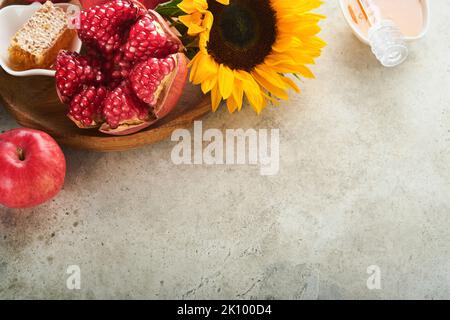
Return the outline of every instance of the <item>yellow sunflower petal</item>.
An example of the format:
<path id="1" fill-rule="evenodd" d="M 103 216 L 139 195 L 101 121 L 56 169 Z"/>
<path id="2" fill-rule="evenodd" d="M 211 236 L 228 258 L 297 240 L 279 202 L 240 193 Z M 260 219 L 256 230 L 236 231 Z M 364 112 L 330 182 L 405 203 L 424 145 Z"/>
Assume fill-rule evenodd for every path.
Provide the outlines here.
<path id="1" fill-rule="evenodd" d="M 216 86 L 217 82 L 217 78 L 216 77 L 212 77 L 212 78 L 204 80 L 201 85 L 201 88 L 203 93 L 206 94 L 211 91 L 214 86 Z"/>
<path id="2" fill-rule="evenodd" d="M 234 74 L 232 70 L 228 67 L 223 64 L 220 64 L 218 72 L 218 81 L 220 93 L 224 99 L 228 99 L 230 96 L 232 92 L 234 83 Z"/>
<path id="3" fill-rule="evenodd" d="M 208 79 L 217 75 L 218 69 L 218 64 L 207 54 L 200 52 L 192 59 L 191 64 L 190 81 L 195 84 L 200 84 L 204 81 Z"/>
<path id="4" fill-rule="evenodd" d="M 238 105 L 233 96 L 230 96 L 227 100 L 227 107 L 230 113 L 234 113 L 238 108 Z"/>
<path id="5" fill-rule="evenodd" d="M 183 0 L 182 2 L 178 4 L 178 7 L 183 11 L 189 14 L 197 12 L 204 12 L 206 11 L 208 7 L 207 0 Z"/>
<path id="6" fill-rule="evenodd" d="M 300 89 L 293 80 L 285 76 L 283 76 L 282 79 L 285 83 L 297 93 L 300 93 Z"/>
<path id="7" fill-rule="evenodd" d="M 235 72 L 242 82 L 244 92 L 249 102 L 252 107 L 258 114 L 262 111 L 265 106 L 265 101 L 261 92 L 261 88 L 254 79 L 248 72 L 244 71 Z"/>
<path id="8" fill-rule="evenodd" d="M 288 95 L 285 90 L 278 87 L 272 84 L 269 80 L 265 78 L 260 76 L 257 72 L 252 72 L 252 76 L 256 79 L 257 82 L 269 92 L 277 97 L 281 99 L 287 100 L 288 99 Z"/>
<path id="9" fill-rule="evenodd" d="M 244 94 L 242 81 L 240 80 L 235 76 L 234 88 L 233 89 L 232 96 L 236 103 L 239 111 L 241 110 L 243 102 L 243 96 Z M 235 73 L 237 72 L 235 71 L 234 71 Z"/>
<path id="10" fill-rule="evenodd" d="M 218 108 L 222 99 L 219 90 L 218 85 L 216 85 L 212 88 L 211 92 L 211 96 L 212 110 L 215 112 Z"/>
<path id="11" fill-rule="evenodd" d="M 188 35 L 192 36 L 196 36 L 200 33 L 205 31 L 205 27 L 201 26 L 202 21 L 197 21 L 197 18 L 192 14 L 193 15 L 188 15 L 180 16 L 179 19 L 188 29 Z"/>

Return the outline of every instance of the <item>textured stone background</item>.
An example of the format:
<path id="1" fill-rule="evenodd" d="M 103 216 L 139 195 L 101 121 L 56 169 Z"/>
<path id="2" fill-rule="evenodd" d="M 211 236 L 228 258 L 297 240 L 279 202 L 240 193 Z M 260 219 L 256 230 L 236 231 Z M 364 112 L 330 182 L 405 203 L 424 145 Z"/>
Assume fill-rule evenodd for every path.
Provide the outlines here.
<path id="1" fill-rule="evenodd" d="M 281 172 L 275 177 L 261 177 L 257 167 L 247 166 L 225 167 L 185 166 L 175 167 L 169 159 L 174 143 L 168 141 L 131 152 L 101 154 L 65 149 L 68 163 L 67 181 L 63 191 L 54 201 L 32 210 L 17 211 L 0 208 L 0 298 L 308 298 L 427 298 L 450 298 L 450 58 L 450 1 L 434 0 L 430 32 L 425 39 L 411 45 L 412 56 L 404 65 L 392 70 L 382 68 L 370 54 L 369 49 L 354 38 L 338 10 L 337 1 L 328 1 L 322 11 L 329 16 L 322 35 L 329 44 L 315 69 L 318 80 L 301 82 L 303 93 L 257 117 L 248 108 L 239 115 L 229 115 L 224 111 L 204 117 L 204 128 L 281 128 Z M 82 272 L 82 290 L 69 292 L 65 287 L 67 265 L 78 264 Z M 366 267 L 378 264 L 382 273 L 382 290 L 369 291 L 366 287 Z M 0 108 L 0 130 L 17 126 L 9 116 Z"/>

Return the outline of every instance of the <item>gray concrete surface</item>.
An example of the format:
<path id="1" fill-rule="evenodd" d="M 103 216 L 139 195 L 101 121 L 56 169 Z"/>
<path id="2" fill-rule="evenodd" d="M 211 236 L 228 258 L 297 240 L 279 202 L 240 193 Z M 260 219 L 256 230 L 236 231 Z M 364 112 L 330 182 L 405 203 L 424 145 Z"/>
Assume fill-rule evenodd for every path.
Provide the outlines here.
<path id="1" fill-rule="evenodd" d="M 392 70 L 381 68 L 364 45 L 354 38 L 343 19 L 335 1 L 328 1 L 322 11 L 329 16 L 322 34 L 329 44 L 314 70 L 318 80 L 301 82 L 303 93 L 257 117 L 248 108 L 239 115 L 229 115 L 224 111 L 204 117 L 204 128 L 279 128 L 281 133 L 281 165 L 279 175 L 263 178 L 255 166 L 174 166 L 169 158 L 174 142 L 166 141 L 131 152 L 101 154 L 65 149 L 68 163 L 67 181 L 63 191 L 54 201 L 31 210 L 10 210 L 0 207 L 0 298 L 184 298 L 188 299 L 219 298 L 369 299 L 420 298 L 431 299 L 450 298 L 450 21 L 450 1 L 434 0 L 430 32 L 425 39 L 411 45 L 411 57 L 404 65 Z M 66 267 L 74 264 L 81 267 L 81 290 L 66 289 Z M 366 268 L 375 264 L 381 269 L 381 290 L 368 290 Z M 9 116 L 0 108 L 0 129 L 5 130 L 17 126 Z"/>

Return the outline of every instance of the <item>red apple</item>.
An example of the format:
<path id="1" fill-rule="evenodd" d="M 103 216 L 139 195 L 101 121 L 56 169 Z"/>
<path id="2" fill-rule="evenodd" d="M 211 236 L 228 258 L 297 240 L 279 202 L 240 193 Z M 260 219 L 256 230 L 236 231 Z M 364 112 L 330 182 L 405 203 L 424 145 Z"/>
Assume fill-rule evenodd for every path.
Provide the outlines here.
<path id="1" fill-rule="evenodd" d="M 32 129 L 21 128 L 8 131 L 0 135 L 0 204 L 10 208 L 27 208 L 36 206 L 45 202 L 54 197 L 62 188 L 64 181 L 66 169 L 66 163 L 64 155 L 62 151 L 54 139 L 44 132 Z"/>

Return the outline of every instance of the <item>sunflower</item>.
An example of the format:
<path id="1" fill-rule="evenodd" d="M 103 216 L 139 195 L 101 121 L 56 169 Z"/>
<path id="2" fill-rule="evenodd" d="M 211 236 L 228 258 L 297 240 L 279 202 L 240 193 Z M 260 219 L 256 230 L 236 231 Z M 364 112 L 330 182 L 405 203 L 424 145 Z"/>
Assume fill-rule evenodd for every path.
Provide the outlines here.
<path id="1" fill-rule="evenodd" d="M 317 35 L 320 31 L 318 23 L 324 16 L 311 12 L 323 3 L 319 0 L 183 0 L 177 6 L 186 14 L 179 16 L 179 20 L 186 26 L 188 35 L 198 37 L 198 52 L 190 62 L 190 81 L 201 86 L 203 93 L 211 92 L 212 108 L 216 111 L 222 99 L 226 101 L 229 112 L 241 110 L 244 96 L 256 112 L 260 113 L 269 101 L 277 103 L 277 99 L 287 99 L 289 88 L 299 92 L 298 86 L 285 74 L 292 74 L 297 77 L 314 78 L 313 74 L 306 65 L 314 64 L 314 59 L 319 56 L 325 44 Z"/>

